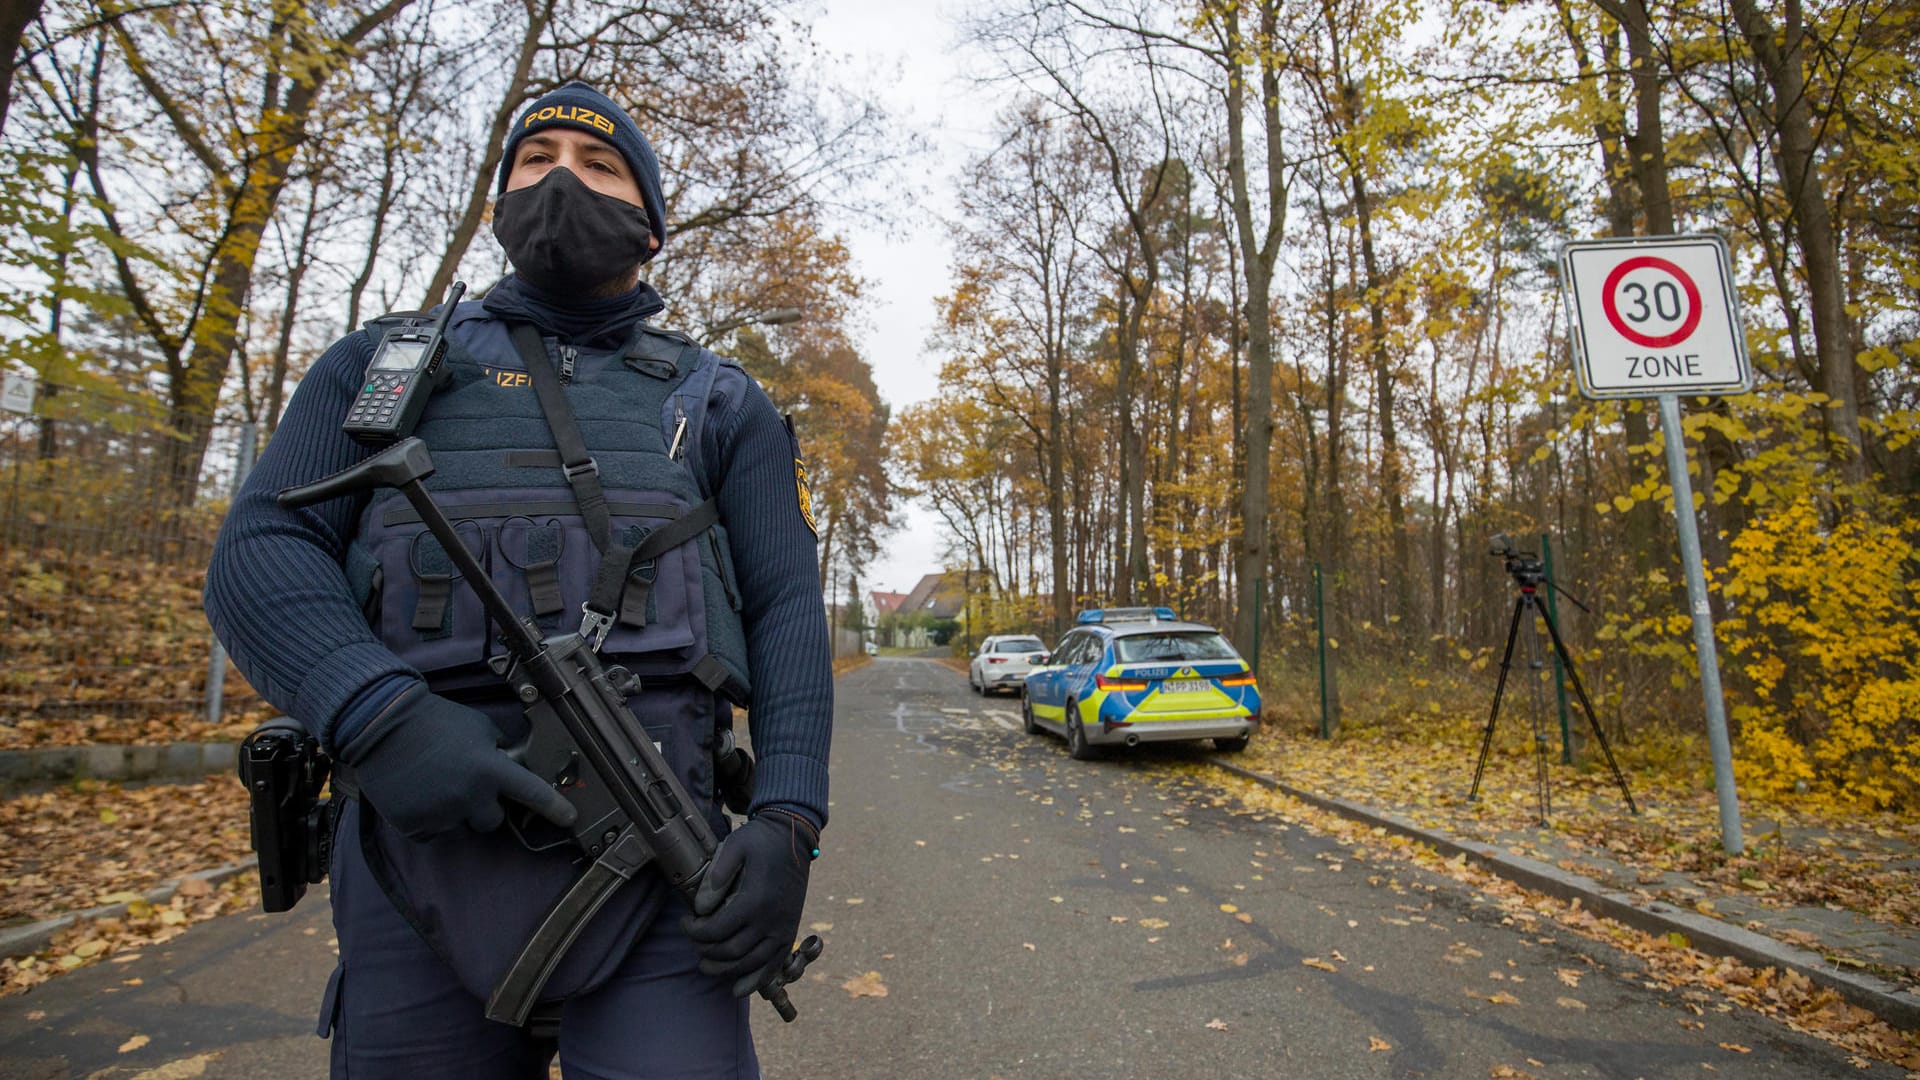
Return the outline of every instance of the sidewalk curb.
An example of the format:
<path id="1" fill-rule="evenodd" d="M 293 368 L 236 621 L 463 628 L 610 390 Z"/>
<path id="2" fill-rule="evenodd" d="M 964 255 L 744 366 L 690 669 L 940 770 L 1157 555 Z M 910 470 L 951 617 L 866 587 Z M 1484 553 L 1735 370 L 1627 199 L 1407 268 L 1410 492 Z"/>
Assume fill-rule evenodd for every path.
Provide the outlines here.
<path id="1" fill-rule="evenodd" d="M 0 750 L 0 795 L 12 795 L 52 787 L 80 779 L 123 782 L 200 780 L 212 774 L 232 773 L 236 767 L 239 743 L 235 741 L 179 742 L 157 745 L 103 744 L 21 748 Z"/>
<path id="2" fill-rule="evenodd" d="M 1568 901 L 1576 900 L 1596 914 L 1653 934 L 1681 933 L 1699 951 L 1733 957 L 1753 967 L 1791 969 L 1903 1030 L 1920 1029 L 1920 995 L 1877 977 L 1840 970 L 1817 953 L 1798 948 L 1735 925 L 1607 887 L 1587 877 L 1477 841 L 1459 839 L 1420 826 L 1401 816 L 1346 800 L 1319 795 L 1214 756 L 1211 763 L 1231 773 L 1343 817 L 1419 841 L 1450 857 L 1462 855 L 1507 881 Z"/>
<path id="3" fill-rule="evenodd" d="M 0 957 L 14 958 L 34 954 L 48 947 L 56 935 L 82 921 L 103 918 L 116 918 L 126 915 L 129 906 L 127 901 L 69 913 L 34 923 L 0 929 Z M 157 905 L 169 903 L 186 880 L 200 880 L 216 885 L 255 868 L 257 857 L 249 857 L 241 862 L 207 870 L 195 872 L 163 883 L 144 894 L 144 901 Z"/>

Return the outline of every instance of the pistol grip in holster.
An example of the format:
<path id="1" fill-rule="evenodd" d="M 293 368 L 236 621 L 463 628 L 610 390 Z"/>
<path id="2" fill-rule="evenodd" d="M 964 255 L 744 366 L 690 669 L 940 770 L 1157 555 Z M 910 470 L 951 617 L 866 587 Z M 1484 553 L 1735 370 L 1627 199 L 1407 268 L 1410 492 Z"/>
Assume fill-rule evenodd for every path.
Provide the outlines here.
<path id="1" fill-rule="evenodd" d="M 288 911 L 303 897 L 308 885 L 324 881 L 330 860 L 335 810 L 333 799 L 321 799 L 332 765 L 315 738 L 294 720 L 280 716 L 259 726 L 242 741 L 238 757 L 238 775 L 250 794 L 250 838 L 258 859 L 262 905 L 266 912 Z"/>

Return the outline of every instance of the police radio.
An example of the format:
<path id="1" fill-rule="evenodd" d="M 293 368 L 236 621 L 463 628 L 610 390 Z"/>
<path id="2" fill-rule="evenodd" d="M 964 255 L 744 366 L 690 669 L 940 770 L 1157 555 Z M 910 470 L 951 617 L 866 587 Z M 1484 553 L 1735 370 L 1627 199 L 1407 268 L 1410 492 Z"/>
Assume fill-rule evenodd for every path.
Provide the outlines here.
<path id="1" fill-rule="evenodd" d="M 411 320 L 386 332 L 367 369 L 361 389 L 354 398 L 343 427 L 345 433 L 363 442 L 381 446 L 409 435 L 417 423 L 431 393 L 444 382 L 449 371 L 444 361 L 447 345 L 444 335 L 453 311 L 467 286 L 456 280 L 437 320 L 427 327 L 422 320 Z"/>

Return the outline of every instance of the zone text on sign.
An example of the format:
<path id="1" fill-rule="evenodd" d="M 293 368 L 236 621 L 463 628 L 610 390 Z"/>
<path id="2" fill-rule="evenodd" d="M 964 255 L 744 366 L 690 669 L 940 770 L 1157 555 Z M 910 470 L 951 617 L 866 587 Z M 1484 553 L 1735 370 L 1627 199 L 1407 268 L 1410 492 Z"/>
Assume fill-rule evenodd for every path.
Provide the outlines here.
<path id="1" fill-rule="evenodd" d="M 1630 366 L 1626 377 L 1649 379 L 1677 377 L 1697 378 L 1703 375 L 1699 354 L 1690 353 L 1682 355 L 1625 356 Z"/>

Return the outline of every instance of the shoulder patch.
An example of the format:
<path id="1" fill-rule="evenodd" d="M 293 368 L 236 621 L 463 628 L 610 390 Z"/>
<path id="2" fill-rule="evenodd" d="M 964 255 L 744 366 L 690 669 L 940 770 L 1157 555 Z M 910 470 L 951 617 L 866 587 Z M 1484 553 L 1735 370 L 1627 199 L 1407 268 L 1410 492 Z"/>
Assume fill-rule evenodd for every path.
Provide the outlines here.
<path id="1" fill-rule="evenodd" d="M 813 498 L 810 487 L 810 478 L 799 448 L 791 414 L 787 414 L 784 418 L 793 452 L 795 479 L 798 507 L 804 521 L 817 538 L 819 530 L 816 516 L 813 509 Z"/>
<path id="2" fill-rule="evenodd" d="M 798 502 L 800 511 L 805 522 L 813 533 L 818 536 L 818 524 L 812 508 L 812 498 L 807 471 L 803 461 L 796 457 L 794 461 Z"/>

